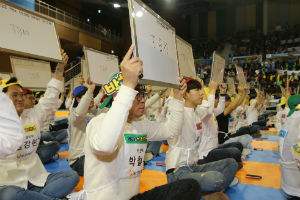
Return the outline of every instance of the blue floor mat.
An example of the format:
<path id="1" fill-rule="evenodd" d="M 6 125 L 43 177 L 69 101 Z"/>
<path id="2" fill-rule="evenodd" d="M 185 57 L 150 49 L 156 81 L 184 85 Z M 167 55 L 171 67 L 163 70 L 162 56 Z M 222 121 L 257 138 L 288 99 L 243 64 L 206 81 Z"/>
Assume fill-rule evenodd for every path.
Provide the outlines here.
<path id="1" fill-rule="evenodd" d="M 153 158 L 152 161 L 164 162 L 166 157 L 166 153 L 164 153 L 166 152 L 162 153 L 159 155 Z"/>
<path id="2" fill-rule="evenodd" d="M 267 135 L 263 135 L 262 137 L 267 137 L 268 139 L 264 141 L 271 141 L 278 142 L 278 136 Z"/>
<path id="3" fill-rule="evenodd" d="M 61 144 L 60 147 L 59 152 L 62 152 L 70 150 L 69 149 L 69 145 L 67 144 Z"/>
<path id="4" fill-rule="evenodd" d="M 145 164 L 145 169 L 159 171 L 166 172 L 166 166 L 164 166 L 156 165 L 157 162 L 160 162 L 158 161 L 148 161 L 146 166 Z"/>
<path id="5" fill-rule="evenodd" d="M 261 151 L 257 151 L 253 150 L 251 154 L 247 156 L 247 161 L 252 161 L 257 162 L 268 163 L 279 164 L 279 161 L 280 157 L 278 152 L 276 151 L 265 150 Z"/>
<path id="6" fill-rule="evenodd" d="M 226 192 L 230 199 L 239 200 L 284 200 L 286 199 L 283 191 L 281 190 L 270 187 L 256 186 L 255 186 L 251 184 L 246 184 L 240 183 L 236 186 L 228 189 Z"/>
<path id="7" fill-rule="evenodd" d="M 166 167 L 164 167 L 166 166 L 156 165 L 157 162 L 163 163 L 161 162 L 165 162 L 166 154 L 165 152 L 153 158 L 152 160 L 147 162 L 147 165 L 145 165 L 145 169 L 152 170 L 161 171 L 166 172 Z"/>
<path id="8" fill-rule="evenodd" d="M 67 170 L 69 170 L 72 168 L 69 165 L 68 161 L 66 159 L 62 158 L 58 159 L 57 161 L 49 163 L 44 165 L 47 171 L 51 173 L 59 172 Z"/>
<path id="9" fill-rule="evenodd" d="M 271 141 L 278 142 L 278 136 L 266 135 L 262 135 L 261 138 L 267 138 L 267 139 L 262 140 L 264 141 Z M 253 140 L 260 139 L 260 138 L 257 138 L 253 137 Z"/>
<path id="10" fill-rule="evenodd" d="M 64 119 L 69 119 L 64 117 L 62 118 L 56 118 L 55 121 L 63 120 Z"/>

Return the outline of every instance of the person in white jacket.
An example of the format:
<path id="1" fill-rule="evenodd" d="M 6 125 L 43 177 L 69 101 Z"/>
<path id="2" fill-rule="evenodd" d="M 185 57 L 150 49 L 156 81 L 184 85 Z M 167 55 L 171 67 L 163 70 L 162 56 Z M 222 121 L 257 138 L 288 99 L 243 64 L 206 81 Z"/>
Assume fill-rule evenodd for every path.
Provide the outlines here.
<path id="1" fill-rule="evenodd" d="M 276 121 L 275 125 L 276 129 L 280 131 L 282 128 L 282 127 L 286 121 L 287 120 L 287 116 L 290 110 L 288 106 L 287 98 L 282 96 L 281 101 L 278 105 L 277 103 L 277 109 L 278 111 L 275 117 Z"/>
<path id="2" fill-rule="evenodd" d="M 229 158 L 205 164 L 198 165 L 196 164 L 199 158 L 198 150 L 204 133 L 203 127 L 207 127 L 208 119 L 213 115 L 213 106 L 210 106 L 209 101 L 203 100 L 203 93 L 201 84 L 197 80 L 191 79 L 187 79 L 187 88 L 186 93 L 184 96 L 185 101 L 184 112 L 183 126 L 180 134 L 176 137 L 168 140 L 169 146 L 166 156 L 166 166 L 168 183 L 187 178 L 191 178 L 197 180 L 203 192 L 218 192 L 228 187 L 234 178 L 237 171 L 238 166 L 235 160 L 231 158 Z M 225 194 L 221 193 L 222 197 L 227 198 Z"/>
<path id="3" fill-rule="evenodd" d="M 296 106 L 300 104 L 300 95 L 293 95 L 288 98 L 288 105 L 290 109 L 289 113 L 288 113 L 286 122 L 284 123 L 279 135 L 279 150 L 280 156 L 281 178 L 281 185 L 283 190 L 287 196 L 287 199 L 300 199 L 300 165 L 299 161 L 300 157 L 300 152 L 295 150 L 294 146 L 298 144 L 298 149 L 300 142 L 300 111 L 296 109 Z"/>
<path id="4" fill-rule="evenodd" d="M 73 94 L 75 100 L 73 106 L 72 110 L 70 112 L 70 128 L 69 155 L 68 160 L 71 166 L 80 176 L 84 176 L 84 158 L 85 160 L 84 151 L 84 145 L 86 134 L 86 128 L 88 123 L 94 116 L 90 111 L 94 106 L 94 102 L 93 93 L 95 88 L 95 84 L 91 82 L 88 78 L 84 86 L 79 86 L 74 89 Z"/>
<path id="5" fill-rule="evenodd" d="M 44 167 L 36 152 L 40 137 L 40 125 L 45 116 L 49 115 L 53 110 L 56 105 L 59 94 L 62 89 L 62 83 L 64 67 L 67 63 L 68 57 L 62 50 L 62 55 L 64 62 L 57 65 L 54 78 L 48 83 L 45 95 L 35 107 L 31 109 L 24 109 L 24 100 L 22 87 L 15 77 L 6 82 L 3 91 L 13 102 L 20 119 L 25 132 L 25 137 L 22 144 L 15 153 L 0 160 L 0 200 L 14 199 L 23 200 L 35 199 L 44 200 L 52 200 L 62 198 L 71 193 L 74 188 L 77 184 L 79 180 L 78 175 L 73 170 L 69 170 L 56 173 L 48 173 Z"/>
<path id="6" fill-rule="evenodd" d="M 253 123 L 258 121 L 258 112 L 257 108 L 261 105 L 262 101 L 261 103 L 262 98 L 262 94 L 259 92 L 257 95 L 256 99 L 254 99 L 250 100 L 250 106 L 248 107 L 247 114 L 247 121 L 249 125 L 253 124 Z"/>
<path id="7" fill-rule="evenodd" d="M 161 123 L 142 118 L 145 110 L 145 100 L 146 96 L 142 87 L 137 87 L 139 74 L 142 73 L 142 61 L 136 57 L 131 58 L 135 46 L 131 46 L 120 65 L 123 76 L 123 84 L 120 88 L 115 98 L 109 111 L 94 118 L 90 122 L 87 127 L 87 134 L 85 142 L 85 180 L 83 192 L 85 199 L 94 200 L 102 199 L 103 200 L 111 199 L 120 200 L 127 200 L 139 193 L 140 181 L 140 175 L 143 169 L 143 160 L 148 141 L 163 140 L 171 137 L 175 137 L 181 130 L 183 118 L 183 94 L 186 87 L 184 83 L 180 90 L 176 90 L 174 98 L 169 104 L 169 108 L 173 113 L 168 121 Z"/>
<path id="8" fill-rule="evenodd" d="M 241 155 L 243 150 L 243 146 L 240 142 L 235 142 L 224 144 L 219 145 L 218 140 L 218 125 L 217 121 L 215 117 L 216 116 L 224 112 L 225 106 L 225 96 L 227 87 L 224 83 L 219 86 L 219 90 L 216 90 L 217 84 L 212 81 L 209 85 L 210 92 L 208 98 L 209 105 L 213 107 L 213 113 L 208 119 L 207 123 L 204 123 L 203 132 L 200 143 L 198 151 L 199 153 L 199 157 L 198 164 L 204 164 L 215 161 L 221 160 L 227 158 L 234 158 L 238 164 L 240 169 L 242 165 L 241 159 Z M 214 96 L 217 91 L 216 98 Z"/>
<path id="9" fill-rule="evenodd" d="M 0 87 L 0 141 L 0 159 L 2 159 L 11 154 L 15 153 L 15 152 L 19 147 L 22 143 L 24 138 L 24 129 L 17 114 L 14 106 L 12 102 L 2 91 L 2 87 Z M 1 77 L 0 76 L 0 86 L 2 83 Z"/>

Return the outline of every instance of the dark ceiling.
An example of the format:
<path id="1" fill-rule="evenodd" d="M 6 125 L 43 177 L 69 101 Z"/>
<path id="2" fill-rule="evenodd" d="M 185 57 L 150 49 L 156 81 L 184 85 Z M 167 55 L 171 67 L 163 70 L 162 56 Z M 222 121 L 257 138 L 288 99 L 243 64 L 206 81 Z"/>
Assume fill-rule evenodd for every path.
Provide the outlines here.
<path id="1" fill-rule="evenodd" d="M 212 10 L 216 10 L 223 9 L 234 6 L 248 5 L 263 1 L 261 0 L 143 0 L 143 2 L 153 9 L 155 12 L 166 11 L 173 13 L 171 14 L 180 15 L 188 15 L 201 12 L 206 12 Z M 96 8 L 101 8 L 105 13 L 109 13 L 114 15 L 118 13 L 117 17 L 123 17 L 124 15 L 128 15 L 127 0 L 73 0 L 73 2 L 77 2 L 81 4 L 81 5 L 85 7 Z M 113 3 L 119 3 L 122 7 L 117 9 L 113 8 Z M 68 1 L 66 0 L 59 0 L 62 1 Z"/>

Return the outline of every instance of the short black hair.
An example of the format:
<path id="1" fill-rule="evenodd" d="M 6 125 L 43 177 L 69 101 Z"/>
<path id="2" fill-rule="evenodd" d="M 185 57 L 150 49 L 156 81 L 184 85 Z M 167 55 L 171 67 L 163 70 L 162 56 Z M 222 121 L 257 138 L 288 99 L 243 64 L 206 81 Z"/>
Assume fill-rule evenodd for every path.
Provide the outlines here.
<path id="1" fill-rule="evenodd" d="M 9 79 L 6 83 L 6 84 L 17 83 L 18 81 L 16 77 L 13 77 Z M 2 92 L 5 93 L 7 93 L 9 86 L 4 88 L 3 88 Z M 24 88 L 19 84 L 15 84 L 18 86 L 22 89 Z"/>
<path id="2" fill-rule="evenodd" d="M 73 106 L 73 107 L 77 107 L 79 102 L 78 102 L 76 98 L 79 97 L 77 98 L 81 98 L 84 94 L 85 96 L 85 94 L 87 91 L 87 89 L 86 89 L 82 91 L 77 94 L 75 98 L 74 96 L 74 101 L 75 99 Z"/>
<path id="3" fill-rule="evenodd" d="M 146 93 L 146 89 L 145 85 L 141 84 L 137 84 L 137 87 L 136 85 L 135 90 L 139 92 L 142 92 Z"/>
<path id="4" fill-rule="evenodd" d="M 201 89 L 202 87 L 200 82 L 194 79 L 190 80 L 187 82 L 187 88 L 186 92 L 188 93 L 190 90 L 195 89 Z"/>
<path id="5" fill-rule="evenodd" d="M 215 99 L 219 99 L 220 94 L 220 90 L 219 87 L 216 91 L 215 95 Z"/>

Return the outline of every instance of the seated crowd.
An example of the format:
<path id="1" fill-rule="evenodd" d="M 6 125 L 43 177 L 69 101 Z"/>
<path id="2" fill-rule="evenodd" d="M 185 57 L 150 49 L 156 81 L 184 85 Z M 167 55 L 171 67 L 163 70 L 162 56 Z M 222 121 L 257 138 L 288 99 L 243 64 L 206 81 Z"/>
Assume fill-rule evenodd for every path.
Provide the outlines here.
<path id="1" fill-rule="evenodd" d="M 114 74 L 109 81 L 117 79 L 120 86 L 115 93 L 107 95 L 102 88 L 94 98 L 95 84 L 89 79 L 81 81 L 81 85 L 71 90 L 64 102 L 63 74 L 68 61 L 67 53 L 62 52 L 64 63 L 57 65 L 54 76 L 48 84 L 45 92 L 36 93 L 24 88 L 16 78 L 5 80 L 0 79 L 1 84 L 0 141 L 0 200 L 48 200 L 67 199 L 79 181 L 79 176 L 84 176 L 84 189 L 77 194 L 77 199 L 87 199 L 91 200 L 102 199 L 196 199 L 230 199 L 223 192 L 239 183 L 235 173 L 243 167 L 243 161 L 251 151 L 252 137 L 261 137 L 260 130 L 268 127 L 267 121 L 272 117 L 276 119 L 275 125 L 280 134 L 279 150 L 282 175 L 282 187 L 288 199 L 300 199 L 300 184 L 299 155 L 296 147 L 300 140 L 300 119 L 299 115 L 300 95 L 283 87 L 281 102 L 276 116 L 270 116 L 266 111 L 273 92 L 271 88 L 263 87 L 259 90 L 250 86 L 238 84 L 234 92 L 227 92 L 227 84 L 210 81 L 207 87 L 201 78 L 181 78 L 178 88 L 153 91 L 151 86 L 146 86 L 139 83 L 139 74 L 143 72 L 143 62 L 140 58 L 131 56 L 135 46 L 131 46 L 120 65 L 122 76 Z M 168 183 L 140 194 L 140 178 L 144 165 L 144 161 L 150 160 L 159 154 L 162 142 L 169 146 L 166 155 L 166 174 Z M 58 159 L 58 152 L 61 143 L 69 143 L 68 161 L 72 170 L 55 173 L 48 173 L 43 164 L 52 162 Z M 69 112 L 68 119 L 55 121 L 55 112 L 64 103 Z M 264 82 L 263 77 L 253 81 Z"/>

